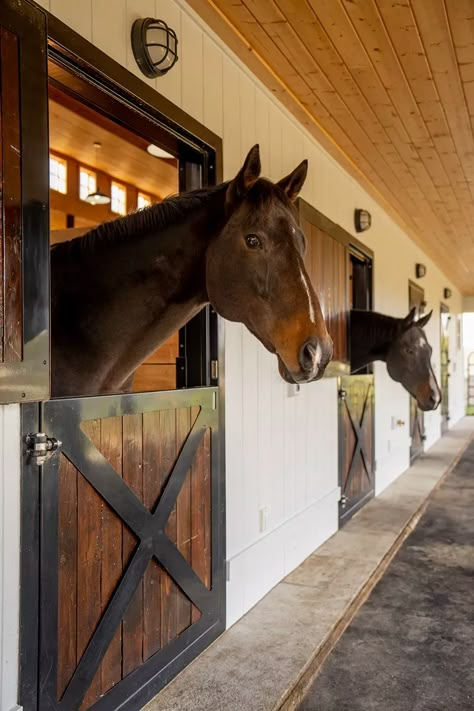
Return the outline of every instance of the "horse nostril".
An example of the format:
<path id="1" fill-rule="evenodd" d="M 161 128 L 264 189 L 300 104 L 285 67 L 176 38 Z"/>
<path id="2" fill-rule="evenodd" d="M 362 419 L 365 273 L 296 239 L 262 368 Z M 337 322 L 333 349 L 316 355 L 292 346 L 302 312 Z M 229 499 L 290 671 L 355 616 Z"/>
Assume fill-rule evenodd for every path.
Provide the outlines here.
<path id="1" fill-rule="evenodd" d="M 321 358 L 321 350 L 319 345 L 315 339 L 310 339 L 304 343 L 300 350 L 299 357 L 299 361 L 302 371 L 309 373 L 315 371 L 319 366 Z"/>

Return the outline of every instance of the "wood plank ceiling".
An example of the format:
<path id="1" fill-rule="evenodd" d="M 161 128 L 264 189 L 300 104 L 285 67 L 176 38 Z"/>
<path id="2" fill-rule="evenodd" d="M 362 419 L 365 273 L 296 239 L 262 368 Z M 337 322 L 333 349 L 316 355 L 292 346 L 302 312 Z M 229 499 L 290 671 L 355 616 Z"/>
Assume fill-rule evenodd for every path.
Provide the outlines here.
<path id="1" fill-rule="evenodd" d="M 331 153 L 387 209 L 466 295 L 474 292 L 474 0 L 189 0 L 190 4 Z"/>

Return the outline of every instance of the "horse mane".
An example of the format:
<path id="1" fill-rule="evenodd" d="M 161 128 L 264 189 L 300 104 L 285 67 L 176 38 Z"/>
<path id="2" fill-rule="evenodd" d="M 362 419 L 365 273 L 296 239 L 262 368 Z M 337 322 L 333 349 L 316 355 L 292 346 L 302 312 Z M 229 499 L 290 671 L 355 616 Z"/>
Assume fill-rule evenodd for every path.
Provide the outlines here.
<path id="1" fill-rule="evenodd" d="M 116 218 L 101 224 L 82 235 L 71 240 L 53 245 L 51 251 L 55 257 L 69 259 L 98 253 L 112 244 L 120 244 L 126 242 L 130 237 L 137 238 L 155 232 L 162 231 L 174 223 L 185 219 L 189 214 L 198 209 L 228 185 L 225 183 L 212 188 L 200 189 L 168 197 L 161 202 L 141 209 L 128 215 Z"/>
<path id="2" fill-rule="evenodd" d="M 360 314 L 359 328 L 364 328 L 364 337 L 367 342 L 382 345 L 392 342 L 403 330 L 407 330 L 417 324 L 414 322 L 410 323 L 406 329 L 403 329 L 404 318 L 397 318 L 376 312 L 357 309 L 351 310 L 351 320 Z"/>

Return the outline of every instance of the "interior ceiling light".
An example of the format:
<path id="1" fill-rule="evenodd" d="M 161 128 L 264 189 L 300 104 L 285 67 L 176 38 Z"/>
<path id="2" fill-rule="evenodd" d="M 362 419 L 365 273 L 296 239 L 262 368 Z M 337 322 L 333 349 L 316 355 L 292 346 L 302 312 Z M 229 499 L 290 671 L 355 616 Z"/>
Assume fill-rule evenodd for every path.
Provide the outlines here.
<path id="1" fill-rule="evenodd" d="M 149 144 L 146 149 L 148 153 L 155 157 L 159 158 L 170 159 L 174 159 L 174 156 L 158 146 L 154 144 Z"/>
<path id="2" fill-rule="evenodd" d="M 110 204 L 111 200 L 110 196 L 100 191 L 97 185 L 96 191 L 86 196 L 85 201 L 92 205 L 103 205 Z M 96 159 L 95 160 L 95 166 L 97 170 L 97 152 L 101 147 L 101 142 L 95 142 L 94 145 Z"/>

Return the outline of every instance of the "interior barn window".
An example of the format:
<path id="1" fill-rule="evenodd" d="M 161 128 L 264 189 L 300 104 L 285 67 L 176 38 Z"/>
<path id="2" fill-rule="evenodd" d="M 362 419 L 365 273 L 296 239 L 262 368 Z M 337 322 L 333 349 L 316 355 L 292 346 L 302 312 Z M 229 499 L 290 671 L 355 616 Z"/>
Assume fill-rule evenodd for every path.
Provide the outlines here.
<path id="1" fill-rule="evenodd" d="M 83 167 L 80 167 L 79 180 L 79 196 L 81 200 L 85 200 L 91 194 L 96 192 L 96 188 L 97 182 L 95 173 Z"/>
<path id="2" fill-rule="evenodd" d="M 60 158 L 52 155 L 50 155 L 50 188 L 64 194 L 67 194 L 67 164 L 66 160 Z"/>
<path id="3" fill-rule="evenodd" d="M 137 209 L 141 209 L 147 207 L 151 205 L 151 198 L 147 195 L 143 193 L 139 192 L 138 194 L 137 201 Z"/>
<path id="4" fill-rule="evenodd" d="M 112 181 L 111 186 L 111 210 L 116 213 L 122 215 L 126 215 L 127 210 L 126 207 L 126 188 L 120 184 Z"/>

